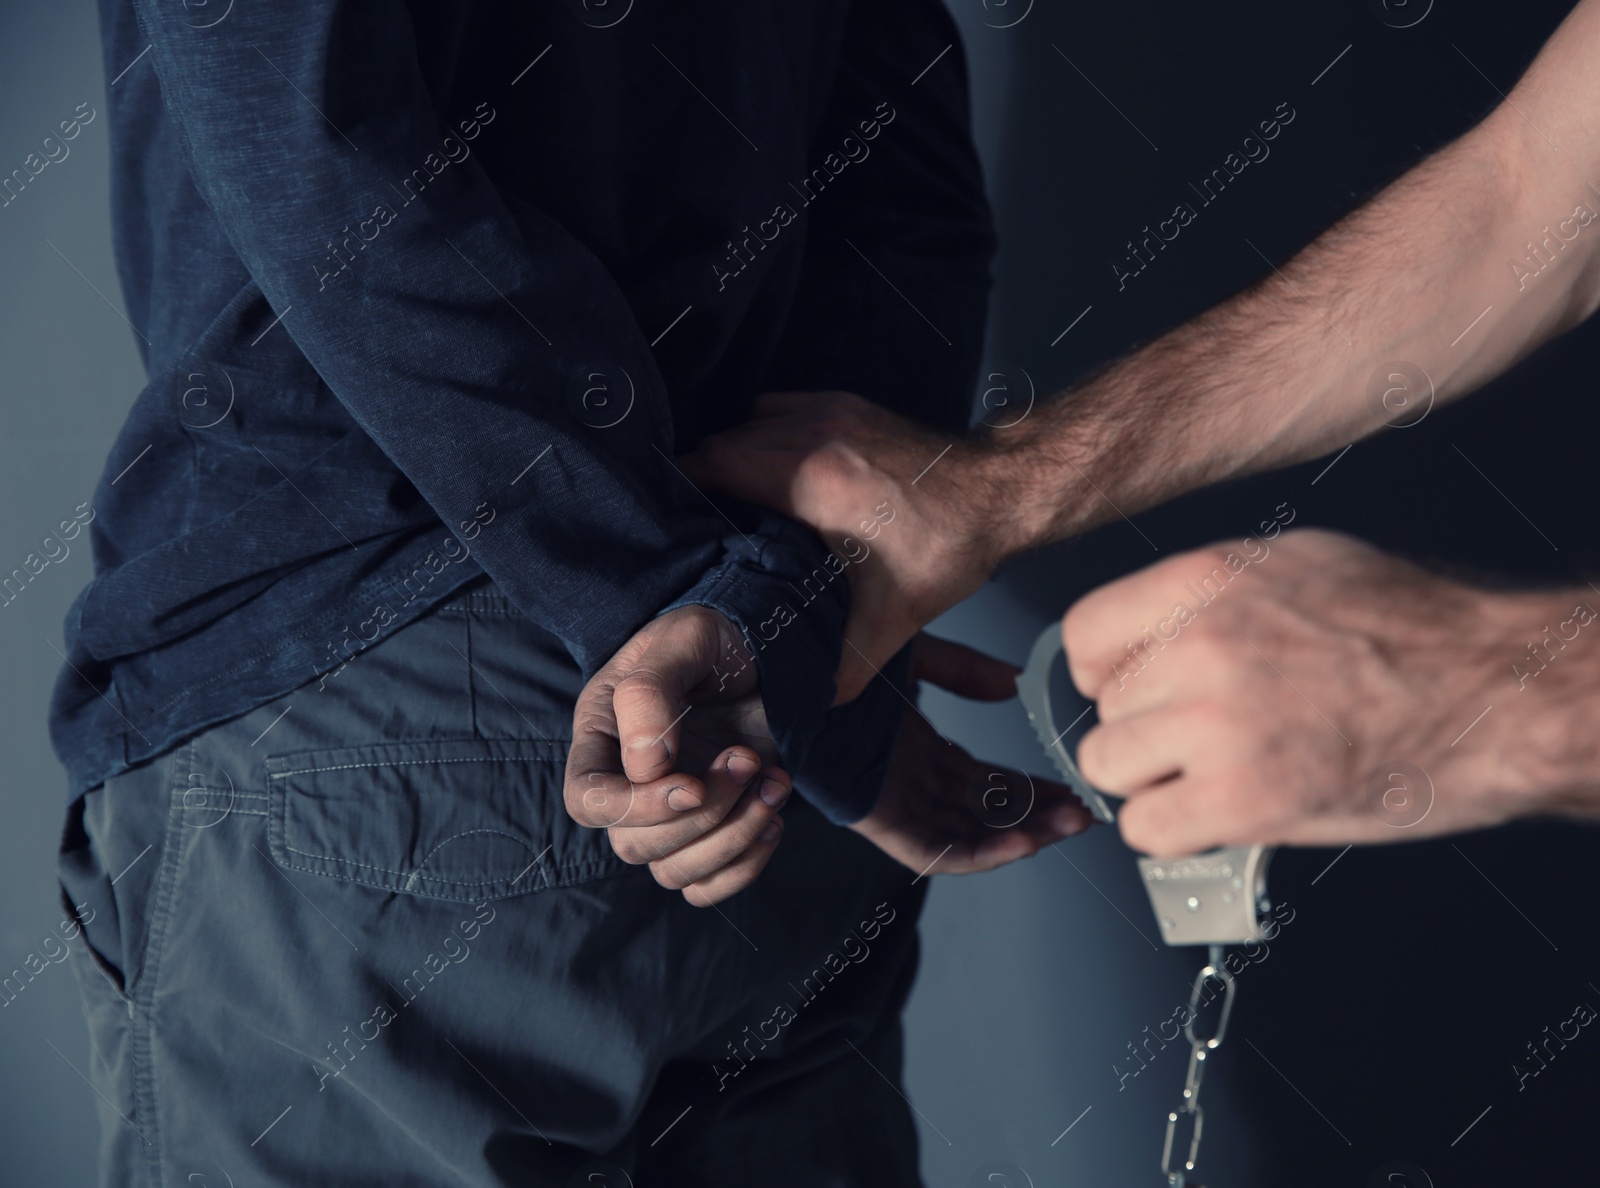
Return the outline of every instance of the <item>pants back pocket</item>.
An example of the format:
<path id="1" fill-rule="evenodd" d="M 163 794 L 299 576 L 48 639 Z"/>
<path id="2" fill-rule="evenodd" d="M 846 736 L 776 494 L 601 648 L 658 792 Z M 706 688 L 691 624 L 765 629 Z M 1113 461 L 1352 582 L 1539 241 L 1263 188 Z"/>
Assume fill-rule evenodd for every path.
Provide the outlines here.
<path id="1" fill-rule="evenodd" d="M 566 813 L 561 792 L 568 744 L 557 740 L 464 739 L 397 742 L 279 754 L 266 757 L 272 857 L 282 866 L 390 891 L 441 899 L 480 902 L 588 881 L 629 870 L 613 852 L 604 831 L 579 827 Z"/>

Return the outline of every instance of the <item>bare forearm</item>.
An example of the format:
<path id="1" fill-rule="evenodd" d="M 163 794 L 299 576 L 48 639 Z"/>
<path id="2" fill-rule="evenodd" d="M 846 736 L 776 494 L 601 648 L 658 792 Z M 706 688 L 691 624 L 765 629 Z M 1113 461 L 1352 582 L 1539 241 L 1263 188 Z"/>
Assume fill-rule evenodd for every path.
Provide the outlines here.
<path id="1" fill-rule="evenodd" d="M 1600 620 L 1600 600 L 1589 587 L 1554 592 L 1488 593 L 1481 595 L 1487 616 L 1502 625 L 1506 648 L 1495 660 L 1503 679 L 1495 683 L 1492 713 L 1486 714 L 1480 728 L 1489 727 L 1474 751 L 1480 761 L 1469 769 L 1481 795 L 1507 798 L 1507 815 L 1551 814 L 1600 817 Z"/>
<path id="2" fill-rule="evenodd" d="M 1565 22 L 1503 106 L 1465 136 L 1412 170 L 1251 288 L 1166 335 L 1008 429 L 972 446 L 970 475 L 1014 510 L 1004 551 L 1022 551 L 1216 481 L 1309 459 L 1412 415 L 1427 401 L 1446 403 L 1480 386 L 1594 311 L 1600 295 L 1600 77 L 1589 66 L 1600 52 L 1600 2 L 1586 0 Z"/>

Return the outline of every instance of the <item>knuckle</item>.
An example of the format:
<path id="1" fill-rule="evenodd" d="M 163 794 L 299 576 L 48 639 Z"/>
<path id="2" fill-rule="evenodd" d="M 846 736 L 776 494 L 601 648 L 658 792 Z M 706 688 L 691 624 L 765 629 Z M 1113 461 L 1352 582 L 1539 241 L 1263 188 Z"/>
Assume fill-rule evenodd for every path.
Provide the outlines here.
<path id="1" fill-rule="evenodd" d="M 611 828 L 623 819 L 631 809 L 635 795 L 631 789 L 625 795 L 619 791 L 591 785 L 576 791 L 576 798 L 569 791 L 568 800 L 569 811 L 574 818 L 589 828 Z"/>
<path id="2" fill-rule="evenodd" d="M 675 862 L 669 858 L 663 858 L 650 862 L 649 868 L 656 882 L 662 887 L 669 890 L 682 890 L 693 882 L 681 863 Z"/>
<path id="3" fill-rule="evenodd" d="M 1078 746 L 1077 763 L 1085 778 L 1096 784 L 1104 784 L 1111 773 L 1111 761 L 1114 751 L 1114 740 L 1108 742 L 1108 728 L 1104 725 L 1098 725 L 1084 735 Z"/>
<path id="4" fill-rule="evenodd" d="M 692 884 L 682 889 L 683 898 L 692 906 L 698 908 L 705 908 L 713 905 L 719 897 L 710 895 L 704 888 Z"/>
<path id="5" fill-rule="evenodd" d="M 758 803 L 760 809 L 751 813 L 749 819 L 743 823 L 740 831 L 739 842 L 741 853 L 746 853 L 759 844 L 768 828 L 775 826 L 779 831 L 779 838 L 785 822 L 777 810 Z"/>
<path id="6" fill-rule="evenodd" d="M 687 814 L 694 838 L 703 836 L 719 826 L 729 810 L 727 805 L 719 804 L 715 797 L 708 799 L 700 806 Z"/>
<path id="7" fill-rule="evenodd" d="M 663 676 L 655 668 L 639 666 L 631 670 L 616 683 L 613 696 L 617 702 L 630 702 L 650 700 L 661 696 L 664 690 Z"/>
<path id="8" fill-rule="evenodd" d="M 568 780 L 563 789 L 563 799 L 566 810 L 570 818 L 581 826 L 590 827 L 589 814 L 582 795 L 582 789 Z"/>
<path id="9" fill-rule="evenodd" d="M 610 828 L 608 834 L 613 850 L 622 861 L 630 865 L 640 865 L 651 861 L 651 856 L 641 841 L 634 836 L 635 830 L 630 829 Z"/>
<path id="10" fill-rule="evenodd" d="M 801 487 L 825 492 L 853 478 L 854 465 L 849 453 L 830 439 L 804 456 L 796 465 L 796 479 Z M 844 424 L 829 421 L 821 426 L 821 431 L 831 439 L 848 431 Z"/>
<path id="11" fill-rule="evenodd" d="M 1087 596 L 1075 602 L 1066 612 L 1062 620 L 1062 632 L 1063 644 L 1069 656 L 1087 650 L 1090 644 L 1094 641 L 1091 633 L 1093 601 Z"/>

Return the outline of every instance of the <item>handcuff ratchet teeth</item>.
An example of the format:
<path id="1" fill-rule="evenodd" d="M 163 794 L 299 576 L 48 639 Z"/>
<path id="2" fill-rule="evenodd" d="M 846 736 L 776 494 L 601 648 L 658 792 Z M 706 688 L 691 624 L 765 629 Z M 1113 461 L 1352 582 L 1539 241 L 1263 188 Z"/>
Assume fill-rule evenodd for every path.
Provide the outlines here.
<path id="1" fill-rule="evenodd" d="M 1266 875 L 1273 848 L 1256 845 L 1221 848 L 1195 855 L 1167 860 L 1140 856 L 1136 862 L 1166 945 L 1238 944 L 1264 939 L 1263 922 L 1271 907 L 1266 888 Z M 1047 626 L 1034 643 L 1026 668 L 1017 680 L 1019 695 L 1036 735 L 1064 780 L 1102 823 L 1114 824 L 1115 816 L 1103 793 L 1085 779 L 1074 758 L 1078 742 L 1097 721 L 1093 703 L 1072 690 L 1065 696 L 1052 698 L 1051 679 L 1057 661 L 1065 658 L 1059 622 Z M 1069 725 L 1063 730 L 1055 724 L 1070 714 Z"/>

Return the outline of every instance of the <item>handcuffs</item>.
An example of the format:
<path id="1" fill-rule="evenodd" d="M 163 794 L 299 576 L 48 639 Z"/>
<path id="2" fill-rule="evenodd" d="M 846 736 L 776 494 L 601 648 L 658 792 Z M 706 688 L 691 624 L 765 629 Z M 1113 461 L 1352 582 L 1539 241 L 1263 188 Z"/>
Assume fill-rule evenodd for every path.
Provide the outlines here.
<path id="1" fill-rule="evenodd" d="M 1209 957 L 1190 990 L 1190 1017 L 1183 1030 L 1192 1048 L 1181 1106 L 1169 1113 L 1161 1167 L 1170 1188 L 1185 1188 L 1198 1156 L 1203 1119 L 1199 1103 L 1200 1081 L 1207 1055 L 1222 1044 L 1234 1000 L 1235 979 L 1223 962 L 1223 946 L 1268 939 L 1263 922 L 1270 909 L 1265 877 L 1273 848 L 1261 845 L 1222 848 L 1173 860 L 1138 856 L 1137 865 L 1165 943 L 1170 946 L 1208 945 Z M 1097 721 L 1093 703 L 1068 686 L 1063 695 L 1052 697 L 1051 680 L 1057 661 L 1065 658 L 1060 626 L 1056 621 L 1043 630 L 1032 648 L 1026 668 L 1017 680 L 1019 696 L 1038 738 L 1065 782 L 1101 822 L 1114 825 L 1115 816 L 1103 793 L 1085 779 L 1074 758 L 1080 739 Z M 1226 987 L 1214 1036 L 1198 1038 L 1193 1030 L 1204 985 L 1214 978 Z M 1193 1126 L 1187 1152 L 1176 1136 L 1182 1124 Z M 1056 721 L 1070 713 L 1069 725 L 1059 729 Z"/>

